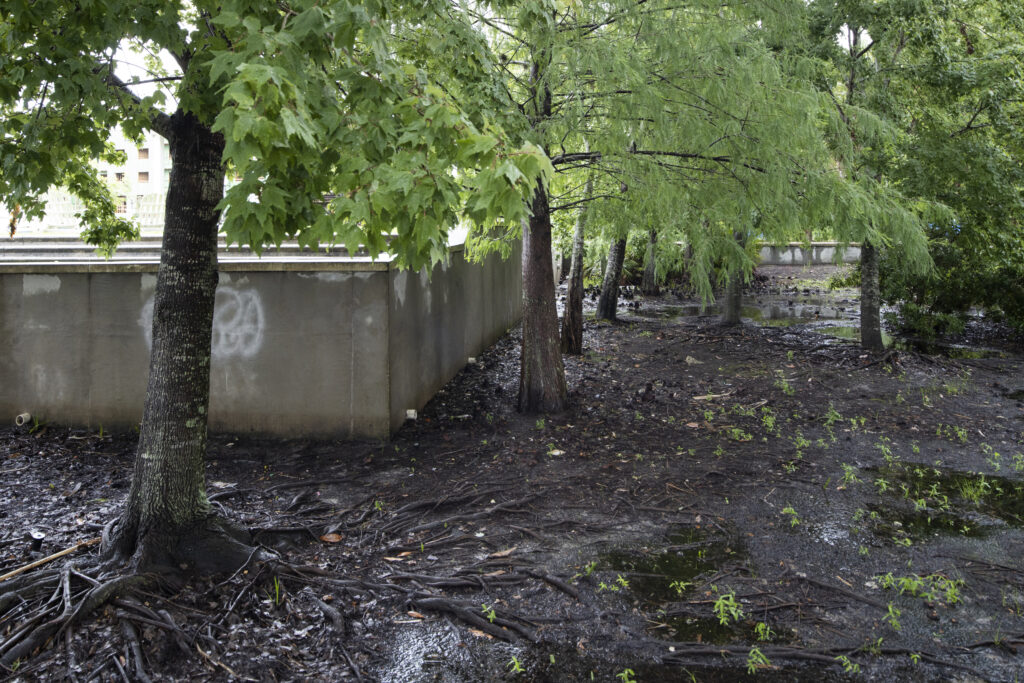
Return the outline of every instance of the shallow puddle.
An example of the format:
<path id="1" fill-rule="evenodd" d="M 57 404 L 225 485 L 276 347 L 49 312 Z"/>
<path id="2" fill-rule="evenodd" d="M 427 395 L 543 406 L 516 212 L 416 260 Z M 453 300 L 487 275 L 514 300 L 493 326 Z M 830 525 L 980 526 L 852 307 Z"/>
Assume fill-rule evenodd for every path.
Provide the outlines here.
<path id="1" fill-rule="evenodd" d="M 667 637 L 677 640 L 721 644 L 754 639 L 753 629 L 743 622 L 722 625 L 717 617 L 711 616 L 711 605 L 705 604 L 682 607 L 677 605 L 691 598 L 701 579 L 709 579 L 722 567 L 741 563 L 748 557 L 738 539 L 709 533 L 703 529 L 685 528 L 670 535 L 664 545 L 618 548 L 601 556 L 597 568 L 616 572 L 628 582 L 628 591 L 661 616 L 654 617 L 668 629 Z"/>
<path id="2" fill-rule="evenodd" d="M 810 298 L 797 296 L 787 297 L 772 296 L 746 300 L 741 308 L 741 317 L 761 324 L 788 325 L 812 322 L 818 320 L 843 320 L 853 318 L 857 311 L 856 305 L 845 302 L 839 303 L 827 297 Z M 633 316 L 661 319 L 673 319 L 683 317 L 706 316 L 719 316 L 724 311 L 720 303 L 706 305 L 692 304 L 644 307 L 626 312 Z"/>
<path id="3" fill-rule="evenodd" d="M 951 469 L 906 463 L 897 463 L 885 467 L 869 469 L 869 480 L 883 497 L 900 500 L 897 504 L 880 504 L 869 506 L 869 520 L 877 534 L 890 535 L 896 540 L 930 537 L 939 533 L 979 537 L 1004 526 L 995 520 L 1014 527 L 1024 527 L 1024 483 L 1005 477 L 980 473 L 967 473 Z"/>

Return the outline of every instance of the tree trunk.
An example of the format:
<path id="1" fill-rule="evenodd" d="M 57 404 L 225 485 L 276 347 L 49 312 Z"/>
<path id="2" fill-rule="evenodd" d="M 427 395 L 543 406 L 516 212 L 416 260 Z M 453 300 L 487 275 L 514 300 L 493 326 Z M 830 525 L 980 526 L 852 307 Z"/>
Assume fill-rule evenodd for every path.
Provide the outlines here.
<path id="1" fill-rule="evenodd" d="M 656 296 L 659 292 L 657 277 L 656 255 L 657 233 L 655 230 L 649 230 L 649 239 L 645 256 L 645 265 L 642 278 L 641 290 L 644 295 L 649 296 Z"/>
<path id="2" fill-rule="evenodd" d="M 523 309 L 521 367 L 518 406 L 520 411 L 528 413 L 555 413 L 566 409 L 568 401 L 564 369 L 559 344 L 559 333 L 551 253 L 551 223 L 546 189 L 541 185 L 535 191 L 531 219 L 523 225 Z"/>
<path id="3" fill-rule="evenodd" d="M 743 278 L 742 270 L 737 270 L 729 276 L 725 296 L 723 314 L 721 320 L 722 325 L 737 325 L 741 323 Z"/>
<path id="4" fill-rule="evenodd" d="M 226 553 L 213 551 L 212 539 L 224 526 L 212 517 L 205 491 L 205 461 L 213 312 L 217 278 L 217 239 L 219 212 L 214 208 L 223 196 L 222 135 L 212 133 L 195 115 L 178 112 L 172 118 L 172 130 L 169 141 L 173 160 L 168 191 L 161 258 L 154 298 L 152 344 L 149 377 L 132 483 L 126 505 L 105 543 L 107 553 L 128 560 L 137 568 L 216 569 Z"/>
<path id="5" fill-rule="evenodd" d="M 860 317 L 861 333 L 861 345 L 865 350 L 880 351 L 884 349 L 881 327 L 880 304 L 880 289 L 878 259 L 878 252 L 871 243 L 865 240 L 861 247 L 861 313 Z"/>
<path id="6" fill-rule="evenodd" d="M 597 315 L 598 319 L 616 320 L 618 294 L 619 290 L 619 281 L 621 277 L 626 248 L 626 237 L 614 241 L 610 249 L 597 309 Z"/>
<path id="7" fill-rule="evenodd" d="M 567 296 L 561 330 L 561 349 L 564 354 L 581 355 L 583 346 L 583 268 L 585 241 L 586 205 L 579 212 L 574 229 L 571 262 L 567 287 Z M 593 190 L 593 178 L 588 178 L 585 189 L 585 198 L 591 197 Z"/>

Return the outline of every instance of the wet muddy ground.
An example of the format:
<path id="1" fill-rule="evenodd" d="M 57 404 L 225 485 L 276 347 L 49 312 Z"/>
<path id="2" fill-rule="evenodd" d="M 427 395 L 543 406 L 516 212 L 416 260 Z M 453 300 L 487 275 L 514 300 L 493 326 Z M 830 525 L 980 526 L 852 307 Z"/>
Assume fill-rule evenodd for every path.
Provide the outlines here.
<path id="1" fill-rule="evenodd" d="M 670 292 L 656 300 L 625 300 L 619 323 L 588 323 L 585 356 L 566 360 L 573 405 L 564 415 L 541 418 L 514 412 L 519 344 L 515 331 L 467 368 L 387 444 L 269 440 L 220 433 L 211 439 L 208 479 L 212 501 L 281 555 L 283 562 L 118 600 L 59 638 L 53 647 L 2 672 L 7 679 L 154 680 L 580 681 L 1019 680 L 1024 667 L 1024 384 L 1020 356 L 1004 349 L 993 357 L 949 359 L 901 349 L 873 357 L 822 331 L 824 308 L 857 307 L 845 293 L 825 293 L 816 318 L 784 325 L 752 320 L 738 328 L 721 328 L 713 315 L 676 315 L 686 303 Z M 0 574 L 92 537 L 115 515 L 129 483 L 134 443 L 132 434 L 103 434 L 38 425 L 34 430 L 0 430 Z M 814 290 L 812 272 L 763 278 L 749 299 L 775 297 L 772 287 Z M 20 626 L 16 607 L 0 619 L 0 640 Z M 86 562 L 92 547 L 67 556 L 73 562 Z"/>

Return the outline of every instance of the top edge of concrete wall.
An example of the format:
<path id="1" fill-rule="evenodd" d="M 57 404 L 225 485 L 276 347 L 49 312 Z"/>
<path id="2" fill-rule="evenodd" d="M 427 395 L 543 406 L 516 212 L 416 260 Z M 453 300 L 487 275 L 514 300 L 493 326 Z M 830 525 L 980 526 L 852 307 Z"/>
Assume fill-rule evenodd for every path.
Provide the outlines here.
<path id="1" fill-rule="evenodd" d="M 112 258 L 106 259 L 98 255 L 82 242 L 49 238 L 31 238 L 33 243 L 13 245 L 14 240 L 0 240 L 0 273 L 88 273 L 157 272 L 159 264 L 159 249 L 151 245 L 136 245 L 126 250 L 119 249 Z M 218 254 L 218 267 L 220 271 L 282 272 L 332 271 L 337 272 L 377 272 L 386 271 L 394 267 L 394 256 L 382 253 L 375 259 L 363 254 L 351 256 L 342 248 L 335 248 L 329 253 L 301 250 L 296 243 L 285 243 L 280 250 L 269 248 L 260 257 L 248 249 L 226 248 L 222 241 Z M 464 242 L 460 240 L 449 244 L 449 253 L 454 254 L 465 250 Z M 37 250 L 32 248 L 41 244 L 45 248 Z"/>

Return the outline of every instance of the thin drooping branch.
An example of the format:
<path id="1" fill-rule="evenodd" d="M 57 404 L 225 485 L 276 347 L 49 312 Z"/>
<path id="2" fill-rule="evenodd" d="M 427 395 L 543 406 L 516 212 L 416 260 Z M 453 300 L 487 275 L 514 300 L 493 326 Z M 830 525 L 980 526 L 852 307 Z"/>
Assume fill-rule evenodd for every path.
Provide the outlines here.
<path id="1" fill-rule="evenodd" d="M 600 199 L 604 199 L 623 200 L 620 194 L 602 194 L 600 195 L 588 196 L 578 200 L 564 204 L 550 207 L 550 211 L 553 212 L 569 209 L 584 205 L 592 201 Z"/>

